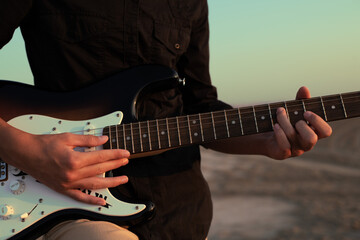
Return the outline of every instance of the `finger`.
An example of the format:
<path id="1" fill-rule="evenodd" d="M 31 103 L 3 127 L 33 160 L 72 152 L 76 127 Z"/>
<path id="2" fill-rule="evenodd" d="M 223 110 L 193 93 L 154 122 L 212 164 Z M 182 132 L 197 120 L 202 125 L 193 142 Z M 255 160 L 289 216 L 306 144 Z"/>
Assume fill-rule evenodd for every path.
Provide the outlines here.
<path id="1" fill-rule="evenodd" d="M 332 133 L 332 129 L 330 125 L 328 124 L 319 116 L 310 111 L 308 111 L 304 113 L 304 117 L 306 121 L 307 120 L 318 136 L 319 139 L 329 137 Z"/>
<path id="2" fill-rule="evenodd" d="M 278 108 L 277 111 L 277 120 L 282 129 L 285 133 L 287 137 L 291 143 L 295 143 L 296 139 L 296 134 L 297 134 L 294 128 L 290 122 L 287 116 L 286 112 L 284 108 Z"/>
<path id="3" fill-rule="evenodd" d="M 130 161 L 127 159 L 117 159 L 119 160 L 108 161 L 103 163 L 95 164 L 85 167 L 82 168 L 78 170 L 76 175 L 77 177 L 78 178 L 74 180 L 86 178 L 102 174 L 111 170 L 116 169 L 120 167 L 124 166 Z"/>
<path id="4" fill-rule="evenodd" d="M 101 177 L 93 177 L 82 179 L 72 183 L 70 188 L 77 189 L 92 189 L 90 190 L 109 188 L 115 187 L 126 183 L 128 182 L 128 177 L 126 176 L 118 176 L 116 177 L 105 177 L 107 178 Z"/>
<path id="5" fill-rule="evenodd" d="M 301 87 L 298 91 L 296 95 L 296 99 L 306 99 L 311 97 L 309 89 L 307 87 L 303 86 L 304 87 Z"/>
<path id="6" fill-rule="evenodd" d="M 312 149 L 314 147 L 318 140 L 318 136 L 310 126 L 304 121 L 298 121 L 295 126 L 296 129 L 298 133 L 298 146 L 304 151 L 308 151 Z"/>
<path id="7" fill-rule="evenodd" d="M 281 159 L 287 158 L 287 157 L 291 156 L 291 145 L 285 133 L 281 128 L 279 124 L 276 123 L 274 126 L 274 130 L 275 136 L 276 141 L 280 149 L 280 155 L 282 156 Z"/>
<path id="8" fill-rule="evenodd" d="M 99 136 L 87 135 L 73 134 L 70 133 L 66 134 L 68 139 L 67 140 L 69 145 L 73 146 L 74 148 L 77 147 L 93 147 L 102 145 L 107 142 L 108 138 L 107 136 Z"/>
<path id="9" fill-rule="evenodd" d="M 77 166 L 79 167 L 77 168 L 81 168 L 95 164 L 96 164 L 113 160 L 128 158 L 130 157 L 130 155 L 129 151 L 121 149 L 114 149 L 112 150 L 102 150 L 90 152 L 82 153 L 84 152 L 78 152 L 74 151 L 74 154 L 78 162 Z"/>
<path id="10" fill-rule="evenodd" d="M 86 194 L 79 190 L 75 190 L 71 189 L 73 190 L 68 190 L 65 194 L 74 199 L 78 201 L 94 205 L 98 205 L 102 206 L 106 204 L 106 202 L 104 199 L 90 195 Z"/>

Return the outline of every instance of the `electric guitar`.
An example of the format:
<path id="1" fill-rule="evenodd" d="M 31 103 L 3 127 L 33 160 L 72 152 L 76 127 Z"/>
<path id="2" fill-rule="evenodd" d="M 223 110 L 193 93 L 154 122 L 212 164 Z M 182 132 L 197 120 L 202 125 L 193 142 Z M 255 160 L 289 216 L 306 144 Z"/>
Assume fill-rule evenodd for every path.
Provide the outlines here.
<path id="1" fill-rule="evenodd" d="M 313 111 L 327 121 L 332 121 L 360 116 L 360 91 L 341 94 L 246 107 L 145 121 L 137 121 L 136 104 L 137 99 L 150 91 L 173 88 L 182 82 L 175 71 L 166 67 L 155 65 L 145 65 L 126 70 L 109 78 L 79 90 L 67 92 L 47 92 L 28 85 L 6 81 L 0 81 L 0 116 L 12 126 L 33 134 L 54 134 L 68 132 L 80 134 L 107 135 L 110 139 L 105 145 L 94 148 L 77 148 L 78 151 L 92 151 L 117 148 L 126 149 L 136 157 L 193 144 L 199 144 L 229 138 L 272 131 L 276 120 L 276 108 L 284 107 L 292 124 L 303 119 L 304 111 Z M 97 206 L 81 203 L 50 189 L 22 171 L 0 160 L 0 239 L 34 239 L 41 235 L 58 223 L 65 220 L 83 218 L 109 221 L 122 226 L 130 226 L 150 218 L 156 206 L 149 201 L 133 201 L 123 200 L 110 189 L 93 190 L 84 189 L 84 193 L 104 198 L 108 204 L 104 206 Z M 124 88 L 131 82 L 132 89 Z"/>

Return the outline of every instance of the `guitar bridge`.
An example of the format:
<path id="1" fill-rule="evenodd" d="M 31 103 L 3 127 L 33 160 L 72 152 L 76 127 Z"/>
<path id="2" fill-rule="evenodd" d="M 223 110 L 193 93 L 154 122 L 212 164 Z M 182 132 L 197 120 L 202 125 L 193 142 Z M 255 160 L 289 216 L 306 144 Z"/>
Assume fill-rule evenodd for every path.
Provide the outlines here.
<path id="1" fill-rule="evenodd" d="M 6 181 L 8 178 L 8 168 L 7 163 L 3 162 L 0 158 L 0 182 Z"/>

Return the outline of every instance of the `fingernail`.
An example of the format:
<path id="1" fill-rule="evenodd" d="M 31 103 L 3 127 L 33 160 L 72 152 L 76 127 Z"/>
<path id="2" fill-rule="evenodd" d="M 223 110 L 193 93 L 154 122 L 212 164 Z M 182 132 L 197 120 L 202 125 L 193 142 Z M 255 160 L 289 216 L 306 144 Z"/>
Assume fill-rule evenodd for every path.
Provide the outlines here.
<path id="1" fill-rule="evenodd" d="M 280 127 L 278 123 L 277 122 L 274 126 L 275 129 L 278 130 L 280 129 Z"/>
<path id="2" fill-rule="evenodd" d="M 277 109 L 277 113 L 281 113 L 285 110 L 281 107 Z"/>
<path id="3" fill-rule="evenodd" d="M 122 162 L 123 165 L 125 165 L 129 163 L 129 160 L 127 159 L 123 159 Z"/>
<path id="4" fill-rule="evenodd" d="M 308 111 L 304 113 L 304 117 L 307 118 L 311 116 L 311 112 Z"/>
<path id="5" fill-rule="evenodd" d="M 123 154 L 125 158 L 128 158 L 130 156 L 130 152 L 126 150 L 123 150 Z"/>
<path id="6" fill-rule="evenodd" d="M 99 136 L 99 139 L 102 141 L 104 141 L 108 139 L 109 138 L 105 135 L 101 136 Z"/>
<path id="7" fill-rule="evenodd" d="M 121 184 L 127 183 L 129 179 L 128 178 L 127 176 L 122 176 L 121 179 Z"/>

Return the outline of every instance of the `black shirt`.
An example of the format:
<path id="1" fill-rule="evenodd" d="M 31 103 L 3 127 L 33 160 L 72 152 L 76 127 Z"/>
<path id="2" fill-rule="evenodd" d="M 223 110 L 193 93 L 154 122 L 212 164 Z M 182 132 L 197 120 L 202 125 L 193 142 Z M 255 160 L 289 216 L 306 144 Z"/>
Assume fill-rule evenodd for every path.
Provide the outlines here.
<path id="1" fill-rule="evenodd" d="M 15 29 L 20 26 L 25 41 L 28 58 L 34 77 L 35 85 L 43 89 L 61 91 L 77 89 L 110 76 L 119 71 L 134 66 L 144 64 L 161 64 L 177 70 L 180 76 L 186 79 L 187 84 L 185 88 L 173 89 L 146 96 L 138 105 L 138 110 L 143 119 L 163 117 L 222 109 L 229 106 L 217 100 L 216 90 L 211 84 L 209 72 L 209 43 L 208 10 L 206 0 L 104 0 L 100 1 L 78 0 L 0 0 L 0 47 L 4 46 L 11 38 Z M 209 189 L 200 169 L 200 157 L 199 148 L 195 146 L 168 151 L 158 156 L 132 160 L 126 167 L 116 170 L 116 174 L 127 174 L 130 180 L 128 184 L 120 187 L 120 191 L 129 198 L 150 200 L 156 204 L 156 216 L 144 224 L 130 228 L 142 239 L 205 239 L 208 233 L 212 216 L 212 206 Z M 132 83 L 123 83 L 130 86 Z"/>

